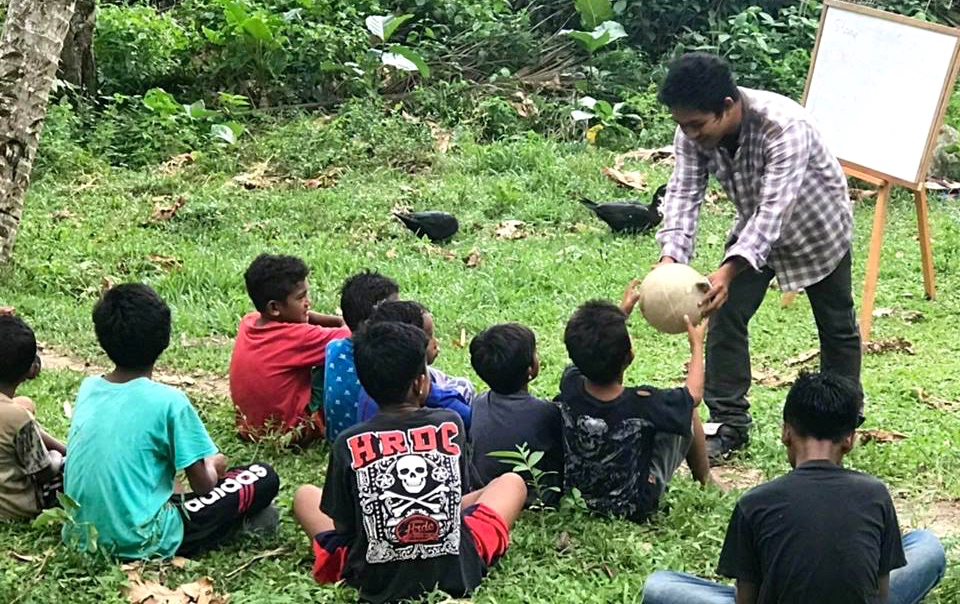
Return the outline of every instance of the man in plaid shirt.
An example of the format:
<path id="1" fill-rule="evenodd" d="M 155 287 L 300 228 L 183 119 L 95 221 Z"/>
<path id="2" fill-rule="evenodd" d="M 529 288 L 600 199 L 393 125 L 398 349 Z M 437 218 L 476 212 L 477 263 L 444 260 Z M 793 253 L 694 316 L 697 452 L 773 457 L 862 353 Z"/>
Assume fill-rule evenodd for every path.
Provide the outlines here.
<path id="1" fill-rule="evenodd" d="M 861 345 L 851 290 L 851 259 L 852 215 L 845 175 L 804 109 L 794 101 L 770 92 L 738 88 L 725 60 L 707 53 L 690 53 L 675 59 L 659 92 L 659 100 L 668 107 L 678 125 L 674 141 L 676 163 L 662 207 L 664 221 L 656 237 L 661 247 L 661 262 L 688 263 L 693 253 L 698 217 L 710 173 L 716 177 L 737 209 L 737 218 L 726 243 L 723 262 L 709 277 L 711 288 L 704 303 L 704 313 L 710 315 L 706 353 L 705 399 L 713 421 L 722 424 L 715 435 L 708 437 L 708 451 L 714 460 L 745 444 L 751 420 L 747 398 L 751 377 L 747 327 L 775 275 L 782 291 L 806 290 L 819 333 L 821 369 L 845 375 L 860 384 Z"/>

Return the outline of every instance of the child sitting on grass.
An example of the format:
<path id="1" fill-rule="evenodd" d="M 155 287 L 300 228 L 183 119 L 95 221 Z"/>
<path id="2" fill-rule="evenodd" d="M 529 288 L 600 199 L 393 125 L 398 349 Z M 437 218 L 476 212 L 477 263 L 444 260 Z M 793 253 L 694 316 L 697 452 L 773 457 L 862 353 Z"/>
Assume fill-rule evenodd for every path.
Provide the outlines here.
<path id="1" fill-rule="evenodd" d="M 64 526 L 63 542 L 80 550 L 86 546 L 88 522 L 97 529 L 99 549 L 121 559 L 167 558 L 177 554 L 189 557 L 218 546 L 241 530 L 276 528 L 277 512 L 270 504 L 278 492 L 279 478 L 270 466 L 260 462 L 227 470 L 227 460 L 217 449 L 191 403 L 181 391 L 151 380 L 155 361 L 169 344 L 171 325 L 169 306 L 151 289 L 143 284 L 121 284 L 107 291 L 92 310 L 98 342 L 116 366 L 108 375 L 85 378 L 78 392 L 68 438 L 70 453 L 65 472 L 65 492 L 81 507 L 73 514 L 77 527 Z M 192 492 L 175 494 L 175 473 L 184 470 Z"/>
<path id="2" fill-rule="evenodd" d="M 657 570 L 645 582 L 643 603 L 650 604 L 671 604 L 679 602 L 708 602 L 718 604 L 751 604 L 770 601 L 783 604 L 831 603 L 864 603 L 917 604 L 943 577 L 947 562 L 942 544 L 929 530 L 914 530 L 901 537 L 896 510 L 885 484 L 870 475 L 843 468 L 842 461 L 856 443 L 856 429 L 862 422 L 862 395 L 859 384 L 837 374 L 801 374 L 789 391 L 783 409 L 782 439 L 792 471 L 743 495 L 731 515 L 716 573 L 736 580 L 735 588 L 681 573 Z"/>
<path id="3" fill-rule="evenodd" d="M 564 370 L 558 398 L 563 418 L 565 451 L 565 487 L 578 487 L 589 508 L 599 513 L 641 521 L 655 511 L 666 485 L 685 457 L 695 479 L 704 484 L 711 481 L 703 430 L 695 408 L 702 401 L 704 378 L 703 346 L 705 325 L 693 326 L 686 320 L 691 355 L 685 387 L 663 390 L 649 386 L 623 386 L 623 375 L 635 357 L 625 322 L 639 298 L 634 280 L 627 288 L 620 307 L 601 300 L 587 302 L 578 308 L 566 326 L 564 341 L 573 365 Z"/>
<path id="4" fill-rule="evenodd" d="M 426 367 L 428 339 L 422 330 L 402 323 L 382 322 L 365 325 L 354 337 L 355 364 L 361 383 L 382 409 L 373 419 L 343 431 L 333 445 L 324 489 L 311 485 L 300 486 L 294 497 L 294 515 L 311 540 L 315 554 L 313 577 L 322 584 L 343 580 L 360 590 L 360 601 L 377 603 L 415 598 L 436 588 L 460 598 L 476 588 L 490 565 L 505 553 L 509 542 L 509 530 L 521 510 L 527 491 L 521 476 L 511 473 L 502 475 L 481 490 L 463 494 L 466 471 L 464 426 L 457 415 L 447 410 L 423 408 L 430 382 Z"/>
<path id="5" fill-rule="evenodd" d="M 324 412 L 326 424 L 326 439 L 332 443 L 341 431 L 357 423 L 361 387 L 356 376 L 353 354 L 353 341 L 349 337 L 332 341 L 327 345 L 324 378 Z M 363 271 L 348 278 L 341 288 L 341 309 L 344 321 L 351 332 L 358 330 L 362 323 L 368 319 L 377 304 L 386 300 L 395 300 L 399 292 L 397 284 L 389 278 L 377 272 Z"/>
<path id="6" fill-rule="evenodd" d="M 444 377 L 443 382 L 438 382 L 429 366 L 438 357 L 438 343 L 434 336 L 432 316 L 426 308 L 414 301 L 387 301 L 377 306 L 369 319 L 370 324 L 381 322 L 399 322 L 414 326 L 424 331 L 428 338 L 427 359 L 430 381 L 425 406 L 432 408 L 442 408 L 451 410 L 459 415 L 468 431 L 471 425 L 471 409 L 467 400 L 462 392 L 450 386 L 451 378 Z M 362 389 L 360 395 L 358 421 L 367 421 L 377 413 L 378 409 L 374 399 Z"/>
<path id="7" fill-rule="evenodd" d="M 274 431 L 294 434 L 293 444 L 305 446 L 324 435 L 322 377 L 327 344 L 334 339 L 349 337 L 350 331 L 339 318 L 310 311 L 307 278 L 310 269 L 297 257 L 262 254 L 254 260 L 244 275 L 247 292 L 257 311 L 244 316 L 238 328 L 229 370 L 230 390 L 237 414 L 237 426 L 240 437 L 253 440 Z"/>
<path id="8" fill-rule="evenodd" d="M 497 451 L 516 451 L 518 445 L 525 444 L 530 451 L 539 451 L 543 455 L 536 467 L 547 473 L 542 482 L 543 491 L 540 495 L 547 504 L 558 500 L 562 485 L 563 447 L 561 413 L 557 404 L 534 397 L 528 391 L 528 384 L 540 373 L 535 334 L 527 327 L 513 323 L 492 326 L 476 335 L 470 344 L 471 363 L 475 371 L 491 390 L 476 395 L 471 405 L 472 423 L 469 435 L 474 464 L 482 485 L 509 471 L 509 465 L 488 454 Z"/>
<path id="9" fill-rule="evenodd" d="M 30 327 L 18 317 L 5 313 L 0 315 L 0 519 L 27 519 L 35 517 L 44 509 L 56 505 L 56 491 L 62 487 L 61 471 L 66 450 L 63 444 L 44 432 L 34 418 L 35 406 L 29 398 L 15 395 L 21 382 L 35 378 L 40 369 L 35 336 Z"/>

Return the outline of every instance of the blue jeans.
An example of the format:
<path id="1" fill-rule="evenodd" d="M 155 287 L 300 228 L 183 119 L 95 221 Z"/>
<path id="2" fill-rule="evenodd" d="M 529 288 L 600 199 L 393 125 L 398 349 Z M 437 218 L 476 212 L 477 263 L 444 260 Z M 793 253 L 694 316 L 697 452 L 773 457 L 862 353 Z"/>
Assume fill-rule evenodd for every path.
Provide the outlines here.
<path id="1" fill-rule="evenodd" d="M 888 604 L 916 604 L 922 601 L 926 594 L 939 583 L 945 573 L 946 562 L 944 549 L 935 535 L 925 530 L 918 530 L 905 534 L 902 539 L 907 565 L 891 572 Z M 648 577 L 644 587 L 644 604 L 735 604 L 735 588 L 708 581 L 688 574 L 669 571 L 656 571 Z"/>

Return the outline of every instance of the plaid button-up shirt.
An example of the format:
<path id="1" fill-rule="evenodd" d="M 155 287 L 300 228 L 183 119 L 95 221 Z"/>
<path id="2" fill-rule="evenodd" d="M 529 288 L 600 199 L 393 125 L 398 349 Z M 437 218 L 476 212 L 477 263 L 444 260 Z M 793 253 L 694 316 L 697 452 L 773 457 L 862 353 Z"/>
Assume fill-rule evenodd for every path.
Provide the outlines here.
<path id="1" fill-rule="evenodd" d="M 710 174 L 714 174 L 737 209 L 737 219 L 729 235 L 724 260 L 734 256 L 743 257 L 755 271 L 770 265 L 783 291 L 795 291 L 820 281 L 831 273 L 851 247 L 853 217 L 845 174 L 803 107 L 791 100 L 775 93 L 740 88 L 743 112 L 738 148 L 733 157 L 722 144 L 715 149 L 705 149 L 698 146 L 678 128 L 675 135 L 676 164 L 663 201 L 663 224 L 657 235 L 662 255 L 687 264 L 693 253 L 698 217 Z"/>

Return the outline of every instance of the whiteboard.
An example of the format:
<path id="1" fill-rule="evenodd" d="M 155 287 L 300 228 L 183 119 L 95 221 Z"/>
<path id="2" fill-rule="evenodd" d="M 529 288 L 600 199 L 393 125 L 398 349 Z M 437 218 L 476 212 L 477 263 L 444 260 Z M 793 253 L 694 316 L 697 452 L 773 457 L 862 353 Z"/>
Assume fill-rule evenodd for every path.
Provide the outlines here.
<path id="1" fill-rule="evenodd" d="M 956 71 L 960 30 L 930 24 L 875 10 L 838 2 L 828 2 L 824 8 L 804 103 L 813 116 L 831 151 L 842 161 L 905 184 L 917 185 L 925 179 L 925 171 Z"/>

